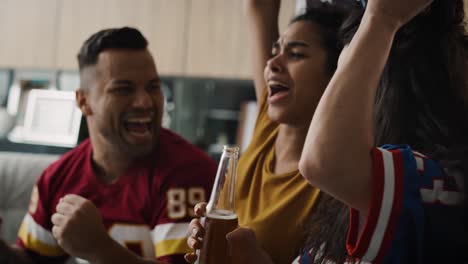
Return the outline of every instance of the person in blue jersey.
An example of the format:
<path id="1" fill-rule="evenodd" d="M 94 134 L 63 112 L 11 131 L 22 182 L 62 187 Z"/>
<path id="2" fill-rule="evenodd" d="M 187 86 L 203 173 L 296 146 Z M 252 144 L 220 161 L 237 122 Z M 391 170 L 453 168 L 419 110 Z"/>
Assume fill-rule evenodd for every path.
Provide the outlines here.
<path id="1" fill-rule="evenodd" d="M 340 241 L 335 241 L 325 234 L 309 239 L 309 245 L 296 263 L 468 263 L 467 209 L 465 195 L 467 179 L 468 121 L 466 63 L 466 45 L 467 41 L 462 0 L 369 0 L 365 11 L 350 18 L 343 28 L 346 47 L 341 54 L 336 72 L 323 95 L 311 123 L 299 166 L 302 173 L 310 183 L 336 199 L 335 211 L 341 216 L 351 208 L 345 257 L 335 258 L 333 250 Z M 329 214 L 333 222 L 322 221 L 324 230 L 330 230 L 348 222 Z M 327 213 L 333 209 L 322 209 Z"/>

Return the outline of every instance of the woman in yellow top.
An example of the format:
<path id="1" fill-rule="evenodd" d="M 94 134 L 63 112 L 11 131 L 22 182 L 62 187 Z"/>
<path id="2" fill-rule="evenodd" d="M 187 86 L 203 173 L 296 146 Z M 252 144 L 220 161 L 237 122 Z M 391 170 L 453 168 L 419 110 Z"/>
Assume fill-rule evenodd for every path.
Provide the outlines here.
<path id="1" fill-rule="evenodd" d="M 247 227 L 253 230 L 261 248 L 265 250 L 276 263 L 290 263 L 297 255 L 304 243 L 305 229 L 302 225 L 310 215 L 318 200 L 319 190 L 309 185 L 298 170 L 298 164 L 312 115 L 323 92 L 335 70 L 340 50 L 337 33 L 344 16 L 333 9 L 317 9 L 295 18 L 279 39 L 277 22 L 280 4 L 280 0 L 244 0 L 244 4 L 249 32 L 251 51 L 253 58 L 254 80 L 259 109 L 254 135 L 250 146 L 242 155 L 238 164 L 238 177 L 236 183 L 236 194 L 235 207 L 240 226 Z M 200 241 L 193 236 L 189 245 L 196 248 L 200 246 Z M 193 261 L 195 254 L 186 256 L 189 261 Z M 201 228 L 196 219 L 194 224 Z"/>

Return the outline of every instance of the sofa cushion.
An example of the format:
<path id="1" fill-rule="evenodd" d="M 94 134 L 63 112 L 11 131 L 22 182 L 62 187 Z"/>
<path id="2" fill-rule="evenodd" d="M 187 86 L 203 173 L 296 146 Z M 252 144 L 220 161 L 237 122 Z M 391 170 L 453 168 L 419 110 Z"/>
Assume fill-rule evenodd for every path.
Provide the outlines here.
<path id="1" fill-rule="evenodd" d="M 32 154 L 8 152 L 0 152 L 0 216 L 3 220 L 2 228 L 1 232 L 2 238 L 11 243 L 15 242 L 17 237 L 17 233 L 22 220 L 27 210 L 32 189 L 35 184 L 37 179 L 45 168 L 54 161 L 58 159 L 59 156 L 42 154 Z"/>

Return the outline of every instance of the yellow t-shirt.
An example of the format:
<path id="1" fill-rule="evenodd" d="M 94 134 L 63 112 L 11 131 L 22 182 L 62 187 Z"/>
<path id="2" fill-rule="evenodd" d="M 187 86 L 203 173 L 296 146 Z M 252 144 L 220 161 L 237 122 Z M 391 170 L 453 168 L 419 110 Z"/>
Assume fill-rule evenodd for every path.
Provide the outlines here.
<path id="1" fill-rule="evenodd" d="M 252 228 L 255 232 L 258 241 L 261 246 L 272 258 L 275 264 L 291 263 L 304 245 L 304 239 L 305 231 L 304 226 L 319 195 L 319 190 L 309 185 L 298 170 L 282 174 L 273 174 L 275 156 L 274 147 L 275 140 L 278 133 L 278 124 L 269 119 L 267 112 L 268 106 L 266 95 L 259 102 L 259 112 L 253 138 L 248 148 L 240 157 L 236 182 L 236 209 L 240 226 Z"/>

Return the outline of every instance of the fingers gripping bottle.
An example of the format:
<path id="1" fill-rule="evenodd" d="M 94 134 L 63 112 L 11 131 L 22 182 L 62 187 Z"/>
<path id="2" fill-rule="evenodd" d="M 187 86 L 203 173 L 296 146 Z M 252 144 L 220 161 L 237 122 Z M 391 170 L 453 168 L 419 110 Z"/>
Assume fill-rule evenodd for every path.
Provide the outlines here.
<path id="1" fill-rule="evenodd" d="M 239 151 L 239 147 L 232 147 L 224 146 L 222 155 L 219 164 L 212 192 L 207 206 L 205 222 L 205 228 L 206 232 L 203 241 L 203 246 L 200 252 L 199 264 L 230 264 L 227 244 L 226 235 L 238 227 L 238 222 L 234 207 L 234 200 L 236 173 Z"/>

